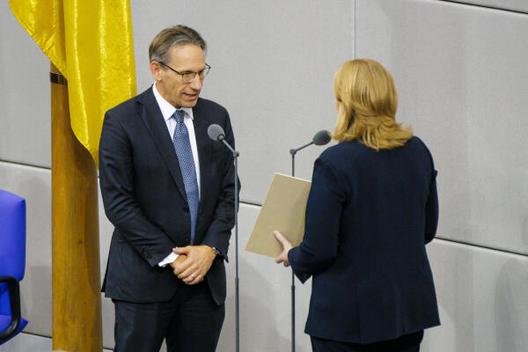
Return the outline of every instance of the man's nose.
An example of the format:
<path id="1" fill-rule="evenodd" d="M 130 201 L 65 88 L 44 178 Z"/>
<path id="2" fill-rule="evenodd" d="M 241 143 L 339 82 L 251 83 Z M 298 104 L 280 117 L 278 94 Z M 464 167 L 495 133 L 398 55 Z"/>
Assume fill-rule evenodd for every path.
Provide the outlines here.
<path id="1" fill-rule="evenodd" d="M 203 84 L 203 79 L 198 75 L 197 74 L 191 83 L 190 82 L 191 88 L 192 88 L 195 90 L 199 90 L 202 88 Z"/>

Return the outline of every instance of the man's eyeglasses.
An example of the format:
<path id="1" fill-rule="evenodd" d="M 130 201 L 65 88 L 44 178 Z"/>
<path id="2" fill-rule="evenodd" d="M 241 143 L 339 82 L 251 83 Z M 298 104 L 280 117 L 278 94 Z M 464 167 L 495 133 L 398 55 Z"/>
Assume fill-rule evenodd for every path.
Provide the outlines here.
<path id="1" fill-rule="evenodd" d="M 185 83 L 189 83 L 193 82 L 197 75 L 198 75 L 201 80 L 202 80 L 206 77 L 209 72 L 211 68 L 210 65 L 206 64 L 204 69 L 198 72 L 190 71 L 180 72 L 174 69 L 168 65 L 160 61 L 159 60 L 159 64 L 169 69 L 177 74 L 181 76 L 182 81 Z"/>

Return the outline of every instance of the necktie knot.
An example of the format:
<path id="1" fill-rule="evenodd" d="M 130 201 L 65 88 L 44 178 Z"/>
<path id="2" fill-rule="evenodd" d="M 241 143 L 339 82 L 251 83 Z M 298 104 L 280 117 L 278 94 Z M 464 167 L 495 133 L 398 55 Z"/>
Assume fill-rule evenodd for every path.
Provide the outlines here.
<path id="1" fill-rule="evenodd" d="M 178 123 L 183 123 L 184 115 L 185 114 L 183 110 L 176 110 L 173 115 L 173 117 L 176 121 Z"/>

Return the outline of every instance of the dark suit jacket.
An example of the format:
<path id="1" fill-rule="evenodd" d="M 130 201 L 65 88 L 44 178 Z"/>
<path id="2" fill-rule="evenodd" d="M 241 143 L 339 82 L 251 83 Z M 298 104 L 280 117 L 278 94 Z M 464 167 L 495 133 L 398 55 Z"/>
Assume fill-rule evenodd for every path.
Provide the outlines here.
<path id="1" fill-rule="evenodd" d="M 329 148 L 315 162 L 312 186 L 307 204 L 305 234 L 302 244 L 289 252 L 289 260 L 295 272 L 303 281 L 313 275 L 313 286 L 306 332 L 312 336 L 332 340 L 357 343 L 368 343 L 392 339 L 439 324 L 439 319 L 433 279 L 424 245 L 433 239 L 437 228 L 438 206 L 434 165 L 429 151 L 420 139 L 413 137 L 402 147 L 390 150 L 378 151 L 368 148 L 356 141 L 344 142 Z"/>
<path id="2" fill-rule="evenodd" d="M 170 299 L 182 283 L 173 273 L 170 267 L 160 268 L 157 264 L 169 254 L 174 246 L 185 246 L 190 244 L 190 219 L 184 186 L 172 140 L 154 96 L 152 88 L 108 111 L 105 117 L 100 144 L 100 184 L 106 215 L 115 227 L 112 238 L 103 288 L 108 298 L 134 302 L 158 302 Z M 199 99 L 193 110 L 195 131 L 200 165 L 200 190 L 201 198 L 194 244 L 204 244 L 214 247 L 223 254 L 215 259 L 206 277 L 213 298 L 217 304 L 223 304 L 226 294 L 225 270 L 222 258 L 227 259 L 228 244 L 234 221 L 234 170 L 232 154 L 221 144 L 210 140 L 207 135 L 207 129 L 210 124 L 217 124 L 223 127 L 228 142 L 234 146 L 234 139 L 228 113 L 223 107 L 209 100 Z"/>

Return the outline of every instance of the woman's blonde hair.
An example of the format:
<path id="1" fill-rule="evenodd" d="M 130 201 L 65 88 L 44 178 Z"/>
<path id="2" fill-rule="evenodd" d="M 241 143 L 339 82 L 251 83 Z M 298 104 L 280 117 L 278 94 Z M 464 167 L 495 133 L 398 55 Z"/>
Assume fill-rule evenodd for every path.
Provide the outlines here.
<path id="1" fill-rule="evenodd" d="M 344 63 L 336 73 L 334 87 L 337 104 L 338 115 L 336 127 L 332 137 L 338 141 L 345 141 L 356 140 L 369 147 L 377 150 L 384 149 L 390 149 L 402 146 L 412 137 L 412 130 L 396 122 L 395 117 L 397 106 L 397 91 L 391 74 L 379 63 L 370 59 L 356 59 Z"/>

